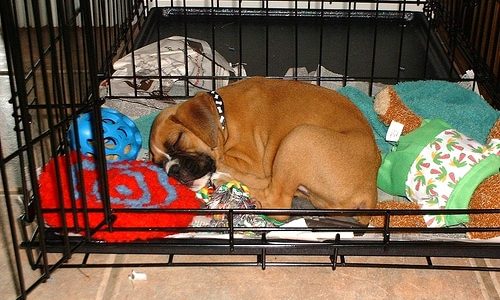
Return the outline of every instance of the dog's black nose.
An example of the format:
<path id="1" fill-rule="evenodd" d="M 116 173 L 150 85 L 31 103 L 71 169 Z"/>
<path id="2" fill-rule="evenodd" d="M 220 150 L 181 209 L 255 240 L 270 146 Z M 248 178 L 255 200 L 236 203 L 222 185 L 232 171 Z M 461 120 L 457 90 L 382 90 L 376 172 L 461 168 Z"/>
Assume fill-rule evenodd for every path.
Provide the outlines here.
<path id="1" fill-rule="evenodd" d="M 180 175 L 181 168 L 179 164 L 174 164 L 170 165 L 167 171 L 168 176 L 176 178 L 178 178 L 179 173 Z"/>

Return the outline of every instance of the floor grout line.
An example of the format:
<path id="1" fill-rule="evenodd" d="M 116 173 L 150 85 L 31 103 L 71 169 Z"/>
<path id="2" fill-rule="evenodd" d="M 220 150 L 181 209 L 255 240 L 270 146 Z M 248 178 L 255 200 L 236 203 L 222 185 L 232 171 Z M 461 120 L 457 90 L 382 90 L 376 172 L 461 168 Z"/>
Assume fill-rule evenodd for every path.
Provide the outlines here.
<path id="1" fill-rule="evenodd" d="M 107 289 L 111 279 L 111 274 L 113 270 L 113 268 L 105 268 L 102 280 L 97 290 L 96 296 L 95 300 L 103 300 L 108 298 L 105 298 Z M 117 258 L 117 254 L 111 254 L 107 259 L 106 264 L 110 264 L 115 262 Z"/>
<path id="2" fill-rule="evenodd" d="M 480 290 L 484 298 L 490 300 L 500 300 L 500 297 L 493 278 L 491 272 L 486 272 L 474 271 L 475 274 L 478 281 Z M 483 267 L 487 266 L 486 260 L 482 258 L 471 258 L 471 265 Z"/>
<path id="3" fill-rule="evenodd" d="M 489 272 L 490 276 L 491 276 L 493 285 L 496 291 L 499 300 L 500 298 L 500 275 L 499 277 L 500 272 Z M 492 267 L 494 266 L 491 259 L 485 259 L 485 262 L 487 266 Z M 498 266 L 497 264 L 496 266 Z"/>

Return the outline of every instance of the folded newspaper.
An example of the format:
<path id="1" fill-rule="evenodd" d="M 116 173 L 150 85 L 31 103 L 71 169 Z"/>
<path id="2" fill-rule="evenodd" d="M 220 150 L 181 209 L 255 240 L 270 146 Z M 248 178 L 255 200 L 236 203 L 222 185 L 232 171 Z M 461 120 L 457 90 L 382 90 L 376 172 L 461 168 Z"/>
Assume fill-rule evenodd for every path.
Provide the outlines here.
<path id="1" fill-rule="evenodd" d="M 171 96 L 180 95 L 185 95 L 186 88 L 194 92 L 198 90 L 210 90 L 227 85 L 229 82 L 227 77 L 231 75 L 238 75 L 239 69 L 244 77 L 246 73 L 242 66 L 234 66 L 215 50 L 214 52 L 206 41 L 180 36 L 172 36 L 150 44 L 135 50 L 116 61 L 113 65 L 115 71 L 112 75 L 110 80 L 101 83 L 101 96 L 135 96 L 139 97 L 159 95 L 160 91 Z M 191 77 L 187 88 L 185 81 L 180 79 L 183 75 Z M 214 81 L 211 77 L 216 77 Z"/>

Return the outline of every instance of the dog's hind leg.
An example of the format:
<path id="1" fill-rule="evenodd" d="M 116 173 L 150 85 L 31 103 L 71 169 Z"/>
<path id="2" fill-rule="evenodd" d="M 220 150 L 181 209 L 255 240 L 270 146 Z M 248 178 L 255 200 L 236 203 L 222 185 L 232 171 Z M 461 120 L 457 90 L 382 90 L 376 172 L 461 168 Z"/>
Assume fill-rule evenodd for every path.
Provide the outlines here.
<path id="1" fill-rule="evenodd" d="M 376 187 L 376 176 L 380 160 L 375 143 L 369 133 L 357 132 L 339 133 L 329 129 L 311 125 L 304 125 L 296 128 L 287 135 L 281 143 L 274 160 L 270 184 L 264 191 L 263 199 L 258 199 L 263 208 L 290 208 L 293 197 L 299 188 L 307 194 L 315 207 L 320 209 L 339 208 L 355 209 L 362 208 L 373 208 L 376 203 L 377 192 Z M 368 223 L 369 217 L 359 217 L 358 220 L 362 223 Z"/>

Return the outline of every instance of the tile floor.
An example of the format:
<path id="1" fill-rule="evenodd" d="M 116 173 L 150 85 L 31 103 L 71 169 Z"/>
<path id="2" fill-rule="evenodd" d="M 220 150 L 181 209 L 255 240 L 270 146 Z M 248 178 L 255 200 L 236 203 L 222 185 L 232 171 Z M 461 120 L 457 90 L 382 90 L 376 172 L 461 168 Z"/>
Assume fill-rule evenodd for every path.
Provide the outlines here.
<path id="1" fill-rule="evenodd" d="M 136 281 L 129 280 L 133 268 L 77 269 L 57 269 L 48 280 L 29 294 L 29 299 L 205 299 L 383 299 L 500 299 L 500 273 L 452 271 L 438 271 L 360 268 L 338 268 L 335 272 L 328 268 L 282 267 L 270 267 L 264 271 L 257 267 L 226 268 L 222 267 L 178 267 L 174 268 L 135 268 L 136 271 L 145 272 L 148 280 Z M 0 277 L 0 299 L 15 299 L 18 294 L 16 270 L 10 230 L 6 216 L 5 197 L 0 196 L 0 269 L 2 273 Z M 91 255 L 91 262 L 136 262 L 156 260 L 164 263 L 168 258 L 161 256 L 112 255 Z M 0 49 L 0 92 L 1 111 L 8 117 L 7 103 L 8 95 L 8 79 L 5 75 L 5 65 L 2 52 Z M 28 285 L 38 278 L 39 273 L 30 269 L 26 262 L 26 256 L 22 252 L 23 272 Z M 470 259 L 465 262 L 469 265 L 494 265 L 499 266 L 500 262 L 481 259 Z M 75 255 L 72 260 L 78 263 L 82 259 L 80 255 Z M 419 261 L 412 258 L 402 258 L 396 260 Z M 219 260 L 224 258 L 210 256 L 209 260 Z M 194 258 L 185 257 L 184 260 L 190 261 Z"/>
<path id="2" fill-rule="evenodd" d="M 272 267 L 262 270 L 257 267 L 226 268 L 222 267 L 131 268 L 79 269 L 60 269 L 55 271 L 47 282 L 40 285 L 29 295 L 28 299 L 199 299 L 439 299 L 500 299 L 500 273 L 452 271 L 439 271 L 357 268 L 339 268 L 334 272 L 330 268 Z M 7 230 L 3 230 L 0 246 L 0 267 L 3 273 L 0 280 L 0 293 L 2 299 L 13 299 L 17 296 L 12 271 L 12 251 Z M 95 255 L 90 258 L 89 263 L 164 262 L 168 259 L 164 256 L 126 255 Z M 133 270 L 147 274 L 147 280 L 130 280 L 129 276 Z M 492 265 L 493 261 L 478 259 L 469 259 L 467 265 Z M 25 267 L 24 272 L 28 282 L 35 280 L 38 273 Z M 422 263 L 420 259 L 404 258 L 395 261 L 416 262 Z M 207 257 L 208 261 L 223 261 L 223 257 Z M 71 262 L 80 262 L 82 255 L 74 255 Z M 192 261 L 193 257 L 181 257 L 181 261 Z M 2 215 L 2 228 L 6 228 L 4 213 Z M 369 261 L 386 261 L 381 258 L 374 258 Z M 367 259 L 357 259 L 362 262 Z M 278 259 L 271 257 L 271 261 Z"/>

